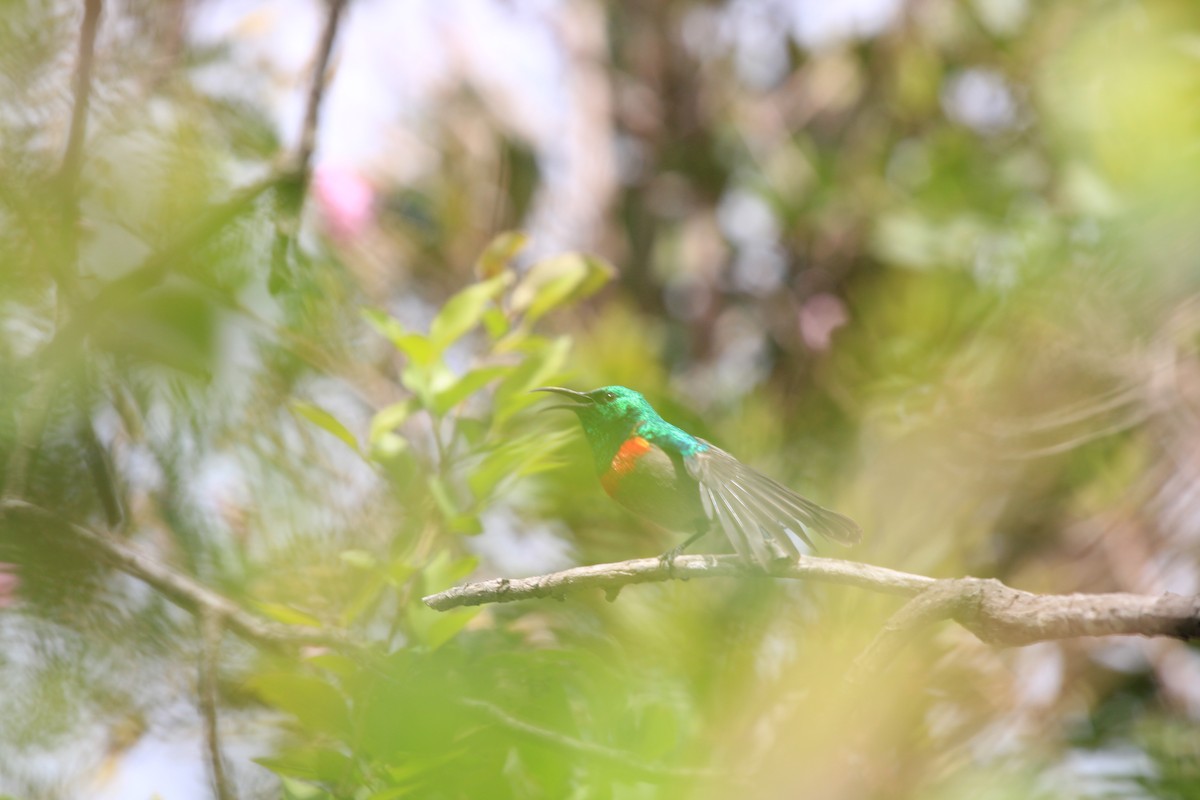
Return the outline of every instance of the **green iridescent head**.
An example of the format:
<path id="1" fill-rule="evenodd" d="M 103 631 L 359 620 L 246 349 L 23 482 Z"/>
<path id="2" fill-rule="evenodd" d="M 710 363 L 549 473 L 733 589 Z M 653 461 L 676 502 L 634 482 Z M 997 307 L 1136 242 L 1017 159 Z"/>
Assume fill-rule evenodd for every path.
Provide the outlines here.
<path id="1" fill-rule="evenodd" d="M 596 458 L 598 467 L 606 467 L 613 456 L 627 437 L 641 424 L 661 422 L 661 418 L 640 393 L 622 386 L 604 386 L 585 393 L 559 387 L 544 387 L 534 390 L 554 393 L 570 399 L 571 403 L 551 406 L 547 409 L 565 409 L 573 411 L 579 419 Z"/>
<path id="2" fill-rule="evenodd" d="M 544 387 L 533 390 L 555 393 L 571 399 L 572 403 L 552 406 L 547 409 L 569 409 L 579 417 L 585 428 L 598 425 L 615 425 L 631 429 L 633 425 L 650 417 L 657 417 L 656 412 L 641 394 L 624 386 L 604 386 L 585 393 L 558 387 Z"/>

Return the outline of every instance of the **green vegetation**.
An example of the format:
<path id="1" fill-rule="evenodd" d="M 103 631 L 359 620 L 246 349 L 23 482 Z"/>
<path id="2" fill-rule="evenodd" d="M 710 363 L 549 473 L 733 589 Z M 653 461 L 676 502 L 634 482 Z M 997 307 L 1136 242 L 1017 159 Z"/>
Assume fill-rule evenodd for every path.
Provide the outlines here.
<path id="1" fill-rule="evenodd" d="M 368 178 L 369 211 L 348 223 L 326 193 L 320 158 L 282 140 L 269 110 L 284 81 L 237 72 L 251 25 L 215 45 L 188 34 L 182 3 L 103 4 L 86 108 L 71 77 L 90 23 L 76 3 L 0 2 L 0 709 L 0 794 L 27 799 L 101 795 L 146 741 L 183 741 L 202 772 L 214 709 L 227 772 L 213 783 L 241 798 L 999 798 L 1200 797 L 1200 653 L 1187 641 L 1096 638 L 999 651 L 952 624 L 919 635 L 884 673 L 853 687 L 842 679 L 900 601 L 849 587 L 774 580 L 669 581 L 603 594 L 434 612 L 420 598 L 463 581 L 658 555 L 680 539 L 632 517 L 602 495 L 578 427 L 568 415 L 538 415 L 536 386 L 633 386 L 670 420 L 863 526 L 863 544 L 820 553 L 937 577 L 981 576 L 1042 593 L 1200 591 L 1200 260 L 1200 5 L 1182 0 L 910 1 L 882 31 L 811 47 L 790 35 L 783 3 L 582 3 L 547 11 L 572 118 L 555 136 L 521 127 L 504 92 L 448 58 L 445 88 L 403 124 Z M 80 525 L 165 567 L 166 585 L 81 543 Z M 234 604 L 206 624 L 196 586 Z M 211 88 L 222 67 L 245 79 L 244 94 Z M 335 54 L 326 94 L 354 74 Z M 234 624 L 237 614 L 268 624 L 261 635 Z M 761 12 L 759 38 L 732 33 Z"/>

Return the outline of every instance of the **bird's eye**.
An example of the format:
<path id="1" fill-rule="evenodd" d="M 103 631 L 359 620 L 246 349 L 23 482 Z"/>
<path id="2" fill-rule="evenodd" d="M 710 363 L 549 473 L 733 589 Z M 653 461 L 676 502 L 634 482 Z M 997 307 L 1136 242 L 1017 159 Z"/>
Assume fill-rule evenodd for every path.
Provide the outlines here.
<path id="1" fill-rule="evenodd" d="M 615 393 L 610 391 L 606 391 L 603 396 L 606 401 L 612 401 L 616 399 Z"/>

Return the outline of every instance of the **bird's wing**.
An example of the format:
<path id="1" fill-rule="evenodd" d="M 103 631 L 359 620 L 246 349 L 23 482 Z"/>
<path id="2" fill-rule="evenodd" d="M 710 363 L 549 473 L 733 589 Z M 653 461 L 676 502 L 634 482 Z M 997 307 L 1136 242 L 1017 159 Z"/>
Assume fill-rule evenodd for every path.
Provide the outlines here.
<path id="1" fill-rule="evenodd" d="M 811 534 L 815 532 L 834 541 L 849 545 L 861 541 L 861 530 L 853 520 L 815 504 L 742 463 L 729 454 L 706 442 L 706 448 L 685 457 L 684 462 L 689 474 L 697 481 L 705 511 L 723 530 L 739 554 L 765 564 L 782 559 L 795 559 L 799 554 L 788 535 L 789 530 L 811 546 Z"/>

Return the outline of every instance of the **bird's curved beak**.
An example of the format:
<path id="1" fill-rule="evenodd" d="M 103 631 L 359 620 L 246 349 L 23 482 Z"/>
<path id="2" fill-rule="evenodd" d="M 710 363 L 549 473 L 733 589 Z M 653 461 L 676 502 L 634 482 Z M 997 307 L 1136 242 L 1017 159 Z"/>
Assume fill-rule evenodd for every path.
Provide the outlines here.
<path id="1" fill-rule="evenodd" d="M 574 401 L 574 405 L 563 404 L 546 407 L 540 410 L 550 410 L 561 409 L 574 410 L 583 405 L 589 405 L 595 403 L 591 397 L 584 393 L 560 387 L 541 387 L 531 391 L 538 392 L 549 392 L 565 396 Z"/>

